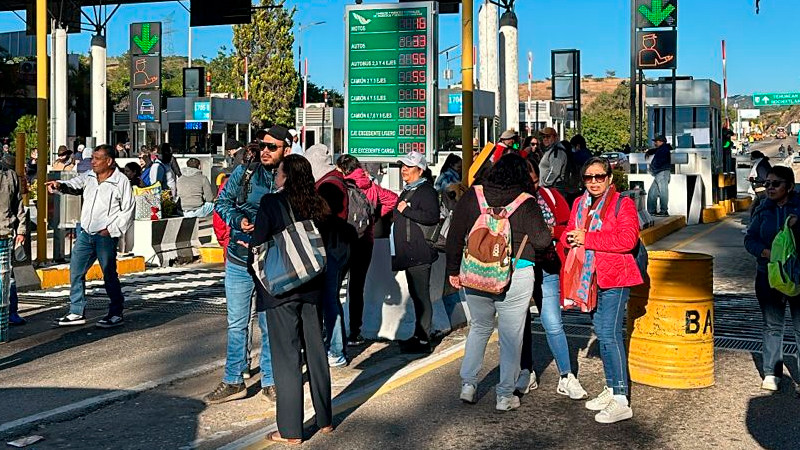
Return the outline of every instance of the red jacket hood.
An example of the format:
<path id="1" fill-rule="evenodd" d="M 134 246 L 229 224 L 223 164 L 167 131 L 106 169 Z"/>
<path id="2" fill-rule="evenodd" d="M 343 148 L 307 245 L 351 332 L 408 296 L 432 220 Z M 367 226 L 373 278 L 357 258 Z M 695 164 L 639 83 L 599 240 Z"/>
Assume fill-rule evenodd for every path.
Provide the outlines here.
<path id="1" fill-rule="evenodd" d="M 359 189 L 365 190 L 371 186 L 372 182 L 370 178 L 362 168 L 358 168 L 349 174 L 344 177 L 355 182 Z"/>

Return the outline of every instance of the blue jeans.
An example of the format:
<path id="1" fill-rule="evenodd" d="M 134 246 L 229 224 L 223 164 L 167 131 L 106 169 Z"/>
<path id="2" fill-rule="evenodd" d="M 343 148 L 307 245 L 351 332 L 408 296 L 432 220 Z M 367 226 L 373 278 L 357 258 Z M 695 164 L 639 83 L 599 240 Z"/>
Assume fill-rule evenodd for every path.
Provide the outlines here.
<path id="1" fill-rule="evenodd" d="M 109 315 L 116 316 L 121 316 L 124 308 L 124 300 L 118 275 L 116 258 L 118 245 L 118 238 L 96 234 L 92 235 L 81 229 L 77 234 L 77 239 L 72 249 L 70 264 L 70 313 L 74 314 L 83 315 L 87 301 L 85 295 L 86 274 L 97 259 L 103 274 L 105 289 L 110 299 L 109 310 Z"/>
<path id="2" fill-rule="evenodd" d="M 765 376 L 769 375 L 782 376 L 783 352 L 783 344 L 786 303 L 789 304 L 796 342 L 800 343 L 800 297 L 789 297 L 770 287 L 767 273 L 758 271 L 756 275 L 755 290 L 761 310 L 764 324 L 762 353 L 763 359 L 763 371 Z M 798 370 L 800 370 L 800 361 L 798 361 Z"/>
<path id="3" fill-rule="evenodd" d="M 496 391 L 497 396 L 507 397 L 513 395 L 516 380 L 520 371 L 520 359 L 523 333 L 527 314 L 534 287 L 534 267 L 514 270 L 510 287 L 506 294 L 496 295 L 465 288 L 466 301 L 471 315 L 470 328 L 465 347 L 465 353 L 460 372 L 462 382 L 477 386 L 479 373 L 483 362 L 488 341 L 494 329 L 496 313 L 500 348 L 500 376 Z"/>
<path id="4" fill-rule="evenodd" d="M 234 264 L 229 261 L 225 267 L 225 288 L 227 303 L 227 321 L 228 319 L 226 362 L 223 382 L 230 384 L 238 384 L 243 383 L 242 373 L 247 367 L 247 354 L 248 326 L 250 321 L 253 302 L 252 298 L 255 291 L 255 282 L 245 266 Z M 265 312 L 258 312 L 258 321 L 261 332 L 262 346 L 260 357 L 261 383 L 262 387 L 274 385 L 267 325 Z"/>
<path id="5" fill-rule="evenodd" d="M 669 194 L 668 187 L 671 173 L 670 170 L 663 170 L 653 175 L 654 179 L 647 194 L 647 209 L 650 214 L 655 214 L 659 212 L 663 214 L 668 214 L 668 204 Z M 657 201 L 660 201 L 660 209 L 657 209 Z"/>
<path id="6" fill-rule="evenodd" d="M 606 379 L 606 386 L 612 389 L 615 395 L 628 395 L 629 380 L 627 359 L 622 329 L 625 312 L 630 292 L 630 288 L 613 288 L 611 289 L 598 289 L 597 309 L 593 314 L 593 320 L 594 330 L 599 342 L 600 352 Z"/>
<path id="7" fill-rule="evenodd" d="M 324 276 L 325 280 L 321 299 L 322 303 L 325 333 L 324 338 L 324 344 L 329 356 L 335 358 L 346 356 L 345 339 L 344 312 L 340 297 L 340 290 L 347 270 L 346 263 L 347 257 L 335 257 L 331 254 L 328 254 Z"/>
<path id="8" fill-rule="evenodd" d="M 542 307 L 540 313 L 541 321 L 546 334 L 547 341 L 558 368 L 560 375 L 565 375 L 571 372 L 571 363 L 567 341 L 562 322 L 562 313 L 560 303 L 560 282 L 558 274 L 551 274 L 544 272 L 542 284 Z"/>

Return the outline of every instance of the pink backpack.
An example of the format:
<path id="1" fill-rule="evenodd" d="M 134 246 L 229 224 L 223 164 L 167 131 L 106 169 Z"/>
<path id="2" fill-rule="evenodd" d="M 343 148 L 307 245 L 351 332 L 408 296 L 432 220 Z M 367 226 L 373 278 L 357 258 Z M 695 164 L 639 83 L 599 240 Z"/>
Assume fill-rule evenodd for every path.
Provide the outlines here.
<path id="1" fill-rule="evenodd" d="M 511 230 L 509 218 L 523 203 L 534 197 L 525 193 L 520 194 L 512 203 L 504 207 L 490 207 L 485 198 L 482 186 L 476 186 L 475 190 L 480 210 L 480 214 L 468 236 L 461 262 L 459 278 L 462 286 L 477 290 L 494 294 L 503 294 L 510 283 L 513 270 L 513 266 L 527 243 L 528 237 L 526 234 L 515 258 L 512 260 L 512 249 Z"/>

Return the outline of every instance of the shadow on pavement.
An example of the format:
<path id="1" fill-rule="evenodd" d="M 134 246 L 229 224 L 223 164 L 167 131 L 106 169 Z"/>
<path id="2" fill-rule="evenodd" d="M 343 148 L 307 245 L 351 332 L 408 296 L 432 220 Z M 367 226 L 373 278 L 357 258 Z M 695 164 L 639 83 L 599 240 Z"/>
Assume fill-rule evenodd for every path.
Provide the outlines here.
<path id="1" fill-rule="evenodd" d="M 781 390 L 770 395 L 765 395 L 753 398 L 749 400 L 746 417 L 746 424 L 749 434 L 764 448 L 772 450 L 784 450 L 797 449 L 800 442 L 800 400 L 785 379 L 781 384 Z"/>
<path id="2" fill-rule="evenodd" d="M 195 399 L 165 395 L 151 391 L 147 391 L 110 402 L 92 412 L 83 411 L 63 414 L 31 425 L 25 425 L 0 433 L 0 439 L 5 442 L 31 435 L 41 435 L 45 439 L 28 448 L 43 449 L 80 448 L 90 449 L 103 448 L 128 449 L 173 449 L 188 446 L 197 439 L 198 417 L 206 405 Z M 97 389 L 36 388 L 0 388 L 0 397 L 7 401 L 22 396 L 39 398 L 44 405 L 52 395 L 63 395 L 65 390 L 73 396 L 87 398 L 109 394 L 113 391 Z M 135 397 L 137 408 L 122 399 Z M 0 422 L 0 428 L 6 424 Z"/>

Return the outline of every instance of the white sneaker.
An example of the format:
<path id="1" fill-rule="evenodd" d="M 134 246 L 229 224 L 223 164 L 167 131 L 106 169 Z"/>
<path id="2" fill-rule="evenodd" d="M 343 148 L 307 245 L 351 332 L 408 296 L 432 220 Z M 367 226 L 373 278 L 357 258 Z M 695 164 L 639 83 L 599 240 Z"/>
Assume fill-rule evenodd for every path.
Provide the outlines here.
<path id="1" fill-rule="evenodd" d="M 535 390 L 538 388 L 538 384 L 535 372 L 530 371 L 526 369 L 521 371 L 516 382 L 515 387 L 515 392 L 523 394 L 527 394 L 531 390 Z"/>
<path id="2" fill-rule="evenodd" d="M 496 410 L 503 411 L 509 411 L 517 408 L 520 406 L 520 402 L 519 397 L 513 395 L 509 396 L 497 396 L 496 401 Z"/>
<path id="3" fill-rule="evenodd" d="M 609 424 L 633 418 L 633 410 L 628 406 L 622 405 L 612 398 L 604 409 L 595 415 L 595 419 L 598 423 Z"/>
<path id="4" fill-rule="evenodd" d="M 473 404 L 475 403 L 475 398 L 477 390 L 475 385 L 467 383 L 462 384 L 460 397 L 461 401 L 466 403 Z"/>
<path id="5" fill-rule="evenodd" d="M 571 373 L 569 373 L 566 378 L 560 378 L 558 383 L 557 392 L 562 395 L 569 396 L 570 399 L 579 400 L 589 397 L 587 393 L 582 387 L 577 378 Z"/>
<path id="6" fill-rule="evenodd" d="M 603 389 L 599 395 L 593 399 L 586 402 L 585 405 L 586 408 L 593 411 L 602 411 L 606 407 L 609 402 L 613 401 L 613 391 L 606 386 Z"/>
<path id="7" fill-rule="evenodd" d="M 770 391 L 779 391 L 779 384 L 780 380 L 778 377 L 770 375 L 765 376 L 761 386 L 762 389 Z"/>

